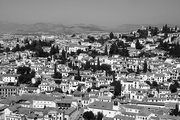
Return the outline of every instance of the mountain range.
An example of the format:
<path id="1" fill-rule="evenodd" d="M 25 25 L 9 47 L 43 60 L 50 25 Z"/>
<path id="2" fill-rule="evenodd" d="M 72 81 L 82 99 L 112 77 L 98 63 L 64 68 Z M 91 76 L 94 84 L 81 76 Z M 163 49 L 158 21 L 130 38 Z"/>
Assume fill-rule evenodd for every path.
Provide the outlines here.
<path id="1" fill-rule="evenodd" d="M 142 28 L 142 26 L 154 26 L 160 28 L 166 24 L 155 24 L 157 25 L 149 24 L 126 24 L 118 26 L 115 28 L 109 28 L 92 24 L 87 25 L 83 24 L 67 25 L 59 24 L 45 23 L 27 24 L 20 24 L 8 22 L 4 22 L 0 21 L 0 34 L 19 34 L 36 33 L 46 33 L 59 34 L 63 33 L 67 34 L 80 33 L 99 32 L 112 32 L 110 31 L 117 32 L 129 32 L 133 30 L 136 30 Z M 170 24 L 168 24 L 168 26 L 173 27 L 176 25 Z M 179 25 L 178 27 L 180 27 Z"/>

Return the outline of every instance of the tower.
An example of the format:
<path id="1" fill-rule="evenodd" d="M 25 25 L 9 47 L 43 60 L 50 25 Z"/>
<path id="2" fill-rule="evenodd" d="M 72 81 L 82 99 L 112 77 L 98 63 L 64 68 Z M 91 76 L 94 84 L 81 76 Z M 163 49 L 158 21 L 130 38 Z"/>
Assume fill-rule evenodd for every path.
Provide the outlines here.
<path id="1" fill-rule="evenodd" d="M 120 100 L 117 98 L 116 97 L 113 101 L 113 110 L 119 110 L 120 104 Z"/>

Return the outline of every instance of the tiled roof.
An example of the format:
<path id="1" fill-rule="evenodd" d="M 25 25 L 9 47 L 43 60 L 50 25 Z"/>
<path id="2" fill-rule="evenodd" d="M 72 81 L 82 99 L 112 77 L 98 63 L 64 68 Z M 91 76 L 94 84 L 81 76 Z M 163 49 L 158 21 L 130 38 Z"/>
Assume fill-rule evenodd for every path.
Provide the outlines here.
<path id="1" fill-rule="evenodd" d="M 121 120 L 135 120 L 135 118 L 126 116 L 118 115 L 116 115 L 113 117 Z"/>
<path id="2" fill-rule="evenodd" d="M 95 101 L 89 105 L 87 106 L 90 108 L 98 109 L 107 110 L 112 110 L 113 106 L 113 103 L 109 102 L 105 102 Z"/>
<path id="3" fill-rule="evenodd" d="M 126 108 L 137 109 L 144 109 L 144 107 L 135 105 L 122 105 Z"/>
<path id="4" fill-rule="evenodd" d="M 146 109 L 143 109 L 143 111 L 142 109 L 140 113 L 137 114 L 140 116 L 148 116 L 152 113 L 148 110 Z"/>

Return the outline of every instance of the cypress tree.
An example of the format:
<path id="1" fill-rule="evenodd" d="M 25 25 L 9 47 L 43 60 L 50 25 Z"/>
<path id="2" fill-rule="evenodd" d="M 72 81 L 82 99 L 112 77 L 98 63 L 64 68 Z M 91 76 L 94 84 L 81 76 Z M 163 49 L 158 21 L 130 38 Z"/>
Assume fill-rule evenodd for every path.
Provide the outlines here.
<path id="1" fill-rule="evenodd" d="M 177 116 L 179 115 L 179 107 L 177 103 L 174 110 L 174 115 Z"/>
<path id="2" fill-rule="evenodd" d="M 145 59 L 143 67 L 143 72 L 146 73 L 147 71 L 147 61 Z"/>
<path id="3" fill-rule="evenodd" d="M 114 79 L 116 79 L 115 76 L 115 71 L 113 71 L 113 82 L 117 81 Z"/>
<path id="4" fill-rule="evenodd" d="M 100 70 L 100 63 L 99 58 L 98 56 L 97 63 L 97 70 Z"/>
<path id="5" fill-rule="evenodd" d="M 64 48 L 62 51 L 62 58 L 65 59 L 66 59 L 66 54 Z"/>
<path id="6" fill-rule="evenodd" d="M 55 62 L 54 67 L 54 75 L 58 74 L 57 73 L 57 64 Z"/>
<path id="7" fill-rule="evenodd" d="M 140 73 L 139 66 L 139 64 L 137 67 L 136 74 L 139 74 Z"/>
<path id="8" fill-rule="evenodd" d="M 110 39 L 113 39 L 114 37 L 114 35 L 112 31 L 109 35 Z"/>
<path id="9" fill-rule="evenodd" d="M 80 71 L 78 66 L 78 77 L 80 77 Z"/>
<path id="10" fill-rule="evenodd" d="M 93 72 L 96 72 L 96 66 L 94 62 L 93 68 Z"/>
<path id="11" fill-rule="evenodd" d="M 107 55 L 108 55 L 107 44 L 105 47 L 104 54 Z"/>
<path id="12" fill-rule="evenodd" d="M 139 40 L 137 40 L 136 43 L 136 49 L 142 49 L 142 47 L 140 43 L 139 44 Z"/>

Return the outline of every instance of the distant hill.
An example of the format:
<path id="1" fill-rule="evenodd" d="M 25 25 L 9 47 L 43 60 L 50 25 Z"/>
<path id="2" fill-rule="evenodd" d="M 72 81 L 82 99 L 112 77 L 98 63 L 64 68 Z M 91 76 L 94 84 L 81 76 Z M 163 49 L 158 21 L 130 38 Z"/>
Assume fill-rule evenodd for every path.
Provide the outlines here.
<path id="1" fill-rule="evenodd" d="M 77 33 L 93 32 L 97 31 L 102 32 L 105 31 L 99 27 L 95 25 L 85 25 L 81 24 L 77 25 L 67 26 L 60 24 L 43 23 L 29 24 L 31 25 L 20 24 L 4 22 L 0 22 L 0 34 L 10 33 L 11 34 L 19 33 L 23 34 L 30 33 L 42 32 L 58 34 L 63 33 L 70 33 L 68 34 Z"/>
<path id="2" fill-rule="evenodd" d="M 125 25 L 121 25 L 114 29 L 114 30 L 122 32 L 128 32 L 142 28 L 142 26 L 147 27 L 149 26 L 161 28 L 166 24 L 123 24 Z M 171 24 L 167 24 L 168 27 L 175 27 L 176 25 Z M 180 27 L 179 25 L 176 26 Z"/>
<path id="3" fill-rule="evenodd" d="M 159 24 L 155 25 L 151 24 L 127 24 L 121 25 L 116 28 L 112 29 L 101 26 L 99 26 L 91 24 L 87 25 L 83 24 L 78 24 L 66 26 L 61 24 L 44 23 L 28 24 L 20 24 L 8 22 L 4 22 L 0 21 L 0 34 L 8 34 L 6 33 L 12 34 L 16 34 L 14 33 L 20 34 L 35 33 L 39 32 L 40 33 L 44 32 L 47 33 L 59 34 L 64 33 L 68 34 L 79 33 L 99 32 L 128 32 L 142 28 L 142 26 L 146 26 L 144 27 L 151 26 L 155 26 L 159 28 L 163 28 L 161 27 L 165 25 L 166 24 Z M 173 27 L 176 25 L 168 24 L 168 26 Z M 180 27 L 179 25 L 178 27 Z"/>

